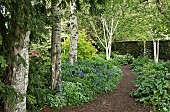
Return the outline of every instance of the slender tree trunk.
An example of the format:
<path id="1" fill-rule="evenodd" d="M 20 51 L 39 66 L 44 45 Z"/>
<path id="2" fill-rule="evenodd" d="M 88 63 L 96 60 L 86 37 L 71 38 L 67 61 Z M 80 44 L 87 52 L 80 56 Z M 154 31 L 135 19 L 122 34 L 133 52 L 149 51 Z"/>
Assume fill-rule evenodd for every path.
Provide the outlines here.
<path id="1" fill-rule="evenodd" d="M 105 49 L 106 53 L 106 60 L 109 60 L 111 55 L 111 47 L 108 47 Z"/>
<path id="2" fill-rule="evenodd" d="M 74 65 L 77 61 L 77 50 L 78 36 L 78 30 L 77 15 L 76 17 L 75 12 L 76 6 L 75 1 L 71 2 L 70 3 L 71 16 L 70 19 L 70 28 L 71 32 L 70 43 L 69 58 L 69 61 L 71 65 Z"/>
<path id="3" fill-rule="evenodd" d="M 143 45 L 144 52 L 143 50 L 144 54 L 142 55 L 146 56 L 146 41 L 142 41 L 145 43 L 143 43 L 144 47 Z"/>
<path id="4" fill-rule="evenodd" d="M 53 23 L 52 30 L 51 45 L 52 52 L 51 55 L 51 89 L 55 89 L 55 88 L 59 90 L 60 92 L 61 90 L 61 85 L 60 87 L 61 83 L 61 21 L 59 17 L 58 17 L 60 9 L 59 8 L 55 2 L 55 0 L 52 0 L 52 14 L 56 19 Z"/>
<path id="5" fill-rule="evenodd" d="M 7 100 L 5 103 L 4 107 L 6 112 L 26 112 L 26 93 L 28 84 L 28 80 L 29 64 L 29 60 L 28 49 L 29 39 L 30 31 L 25 32 L 18 27 L 16 29 L 16 35 L 18 38 L 15 42 L 11 42 L 14 43 L 10 46 L 13 51 L 15 58 L 15 60 L 12 60 L 12 64 L 11 64 L 8 72 L 7 75 L 8 76 L 6 80 L 8 80 L 8 85 L 14 88 L 19 96 L 19 94 L 23 95 L 23 99 L 21 100 L 18 96 L 14 96 L 14 97 L 18 104 L 14 105 L 9 101 Z M 26 62 L 24 62 L 20 61 L 22 60 Z M 11 55 L 10 53 L 9 55 Z"/>
<path id="6" fill-rule="evenodd" d="M 112 42 L 112 36 L 111 34 L 111 38 L 108 43 L 108 55 L 107 60 L 109 60 L 111 56 L 111 52 L 112 44 L 111 46 Z"/>
<path id="7" fill-rule="evenodd" d="M 115 28 L 113 32 L 113 24 L 114 22 L 113 17 L 111 23 L 110 28 L 111 28 L 109 34 L 109 39 L 108 43 L 109 51 L 108 60 L 109 60 L 111 56 L 111 52 L 112 44 L 113 34 L 115 30 Z M 111 1 L 111 7 L 112 9 L 113 1 L 112 0 Z M 117 25 L 117 23 L 115 27 L 116 29 Z"/>
<path id="8" fill-rule="evenodd" d="M 154 54 L 154 62 L 157 63 L 158 63 L 159 57 L 159 40 L 158 38 L 157 43 L 154 39 L 153 42 Z"/>
<path id="9" fill-rule="evenodd" d="M 107 46 L 105 50 L 106 50 L 106 60 L 109 60 L 109 48 Z"/>
<path id="10" fill-rule="evenodd" d="M 154 56 L 154 60 L 156 63 L 156 42 L 157 41 L 153 40 L 153 44 Z"/>
<path id="11" fill-rule="evenodd" d="M 111 57 L 111 48 L 112 48 L 110 44 L 109 50 L 108 61 Z"/>
<path id="12" fill-rule="evenodd" d="M 107 60 L 109 60 L 111 56 L 112 40 L 114 31 L 113 30 L 113 25 L 114 21 L 112 17 L 111 22 L 109 35 L 108 46 L 108 56 Z M 112 10 L 113 6 L 113 0 L 110 0 L 110 7 Z M 116 24 L 116 26 L 115 29 L 117 26 Z"/>
<path id="13" fill-rule="evenodd" d="M 159 38 L 157 41 L 157 50 L 156 59 L 156 63 L 158 63 L 159 57 Z"/>

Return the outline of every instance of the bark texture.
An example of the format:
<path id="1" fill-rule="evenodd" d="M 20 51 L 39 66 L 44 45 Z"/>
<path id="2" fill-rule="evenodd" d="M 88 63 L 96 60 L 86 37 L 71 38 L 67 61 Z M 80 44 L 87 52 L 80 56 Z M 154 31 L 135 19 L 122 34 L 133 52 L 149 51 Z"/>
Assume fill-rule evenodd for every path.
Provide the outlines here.
<path id="1" fill-rule="evenodd" d="M 78 30 L 77 15 L 76 17 L 75 12 L 76 6 L 75 1 L 71 2 L 70 3 L 71 16 L 70 19 L 70 28 L 71 32 L 70 43 L 69 58 L 69 60 L 70 64 L 74 65 L 77 61 L 77 50 L 78 36 Z"/>
<path id="2" fill-rule="evenodd" d="M 57 89 L 60 91 L 61 91 L 60 85 L 61 83 L 61 22 L 59 16 L 58 18 L 59 12 L 60 10 L 58 6 L 55 2 L 55 0 L 52 0 L 52 13 L 53 17 L 57 18 L 56 19 L 53 23 L 52 30 L 51 45 L 52 52 L 51 55 L 51 69 L 52 67 L 51 72 L 51 88 L 54 89 L 56 88 Z"/>
<path id="3" fill-rule="evenodd" d="M 30 31 L 22 31 L 18 26 L 16 29 L 16 35 L 18 39 L 15 40 L 15 43 L 14 41 L 12 46 L 11 44 L 11 48 L 13 49 L 13 55 L 15 56 L 15 60 L 13 60 L 9 69 L 10 69 L 7 75 L 9 76 L 7 80 L 9 81 L 8 84 L 9 85 L 15 89 L 18 95 L 23 95 L 23 96 L 22 100 L 16 96 L 14 96 L 14 97 L 17 102 L 17 104 L 15 105 L 11 104 L 11 102 L 10 101 L 6 101 L 5 104 L 5 111 L 8 112 L 26 112 L 26 93 L 28 84 L 28 80 L 29 62 L 28 47 L 29 41 Z"/>

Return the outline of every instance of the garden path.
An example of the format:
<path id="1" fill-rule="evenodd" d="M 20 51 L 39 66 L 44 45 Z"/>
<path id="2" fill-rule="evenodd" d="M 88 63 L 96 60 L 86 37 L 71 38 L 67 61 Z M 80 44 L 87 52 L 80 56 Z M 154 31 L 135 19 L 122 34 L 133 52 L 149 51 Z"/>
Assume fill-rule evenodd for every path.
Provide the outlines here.
<path id="1" fill-rule="evenodd" d="M 136 89 L 133 83 L 133 82 L 135 79 L 136 78 L 131 71 L 131 66 L 129 65 L 126 65 L 122 66 L 123 77 L 120 83 L 117 88 L 114 92 L 110 92 L 96 96 L 96 98 L 94 101 L 86 103 L 86 104 L 78 106 L 72 107 L 67 107 L 59 110 L 55 110 L 47 107 L 43 109 L 43 111 L 41 112 L 150 112 L 151 108 L 150 106 L 146 106 L 139 104 L 134 101 L 134 99 L 129 96 L 129 93 Z"/>

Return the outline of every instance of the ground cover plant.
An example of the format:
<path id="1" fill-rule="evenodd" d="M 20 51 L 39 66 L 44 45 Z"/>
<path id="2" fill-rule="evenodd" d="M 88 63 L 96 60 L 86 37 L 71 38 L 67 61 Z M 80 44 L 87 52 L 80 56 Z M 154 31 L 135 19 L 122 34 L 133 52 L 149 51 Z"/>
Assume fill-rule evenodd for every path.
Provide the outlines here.
<path id="1" fill-rule="evenodd" d="M 135 62 L 132 63 L 133 69 L 133 70 L 137 76 L 137 80 L 135 81 L 135 85 L 138 87 L 136 91 L 132 92 L 131 95 L 132 96 L 136 99 L 135 100 L 146 105 L 151 105 L 154 107 L 154 111 L 157 112 L 157 111 L 162 112 L 169 112 L 170 110 L 170 67 L 169 69 L 170 62 L 164 62 L 154 63 L 153 60 L 149 59 L 146 57 L 142 58 L 139 58 L 133 61 Z"/>
<path id="2" fill-rule="evenodd" d="M 63 61 L 62 64 L 62 76 L 63 74 L 62 81 L 62 91 L 58 91 L 57 89 L 53 90 L 50 89 L 50 59 L 48 53 L 44 52 L 43 53 L 44 49 L 39 55 L 30 56 L 30 66 L 29 83 L 27 97 L 27 106 L 28 110 L 38 111 L 40 108 L 38 107 L 43 107 L 44 105 L 48 105 L 48 106 L 57 108 L 61 108 L 65 106 L 79 105 L 89 101 L 93 100 L 93 95 L 94 95 L 106 92 L 113 91 L 116 87 L 120 81 L 122 76 L 121 70 L 120 68 L 122 64 L 127 64 L 129 60 L 129 55 L 124 55 L 117 57 L 114 53 L 115 57 L 114 57 L 108 61 L 104 59 L 102 54 L 90 59 L 79 60 L 77 64 L 73 66 L 74 65 L 70 65 L 68 61 Z"/>

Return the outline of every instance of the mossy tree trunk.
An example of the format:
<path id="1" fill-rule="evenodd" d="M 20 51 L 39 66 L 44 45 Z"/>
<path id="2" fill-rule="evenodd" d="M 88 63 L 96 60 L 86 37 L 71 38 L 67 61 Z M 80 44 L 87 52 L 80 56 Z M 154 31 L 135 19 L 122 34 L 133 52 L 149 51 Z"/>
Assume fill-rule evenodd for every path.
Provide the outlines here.
<path id="1" fill-rule="evenodd" d="M 12 100 L 16 100 L 16 104 L 12 104 L 12 103 L 7 97 L 7 101 L 5 103 L 4 107 L 6 112 L 26 112 L 26 95 L 28 83 L 29 62 L 28 47 L 29 41 L 30 31 L 25 31 L 17 26 L 16 28 L 14 37 L 16 36 L 17 39 L 14 39 L 14 42 L 11 42 L 10 48 L 7 48 L 11 50 L 11 54 L 10 52 L 7 57 L 11 57 L 12 59 L 11 63 L 6 74 L 6 81 L 9 86 L 13 87 L 17 94 L 14 96 L 13 97 L 14 99 Z M 22 98 L 19 98 L 19 96 L 22 96 Z"/>

